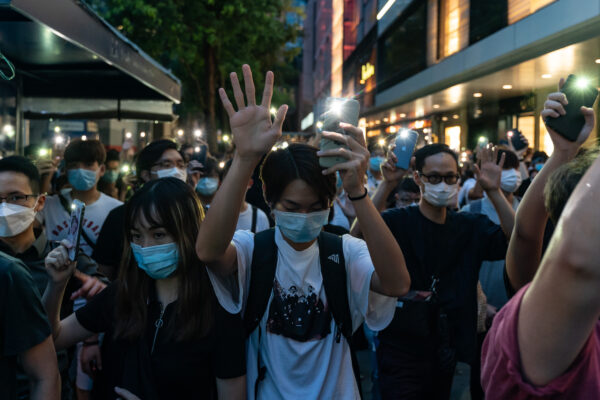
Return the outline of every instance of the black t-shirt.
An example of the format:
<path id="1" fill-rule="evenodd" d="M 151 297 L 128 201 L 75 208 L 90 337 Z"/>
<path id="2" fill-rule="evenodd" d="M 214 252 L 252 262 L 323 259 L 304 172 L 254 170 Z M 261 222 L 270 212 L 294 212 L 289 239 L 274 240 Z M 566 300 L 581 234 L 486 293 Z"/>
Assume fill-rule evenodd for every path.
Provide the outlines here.
<path id="1" fill-rule="evenodd" d="M 114 399 L 114 386 L 124 387 L 143 399 L 209 399 L 216 398 L 215 378 L 227 379 L 243 376 L 246 370 L 245 357 L 245 334 L 240 316 L 227 313 L 218 303 L 212 293 L 214 322 L 211 332 L 205 337 L 183 342 L 179 342 L 170 336 L 176 302 L 168 305 L 165 310 L 163 318 L 164 324 L 158 331 L 153 353 L 151 354 L 152 346 L 157 329 L 155 325 L 160 316 L 161 306 L 153 294 L 148 304 L 146 332 L 142 338 L 133 342 L 122 339 L 114 339 L 116 294 L 118 282 L 115 282 L 95 297 L 85 306 L 76 312 L 77 321 L 87 330 L 98 333 L 105 332 L 105 338 L 102 347 L 103 370 L 95 381 L 93 392 L 93 397 L 97 399 Z"/>
<path id="2" fill-rule="evenodd" d="M 17 356 L 42 342 L 50 336 L 51 332 L 41 300 L 32 278 L 25 265 L 20 261 L 0 252 L 0 399 L 16 399 L 16 384 Z"/>
<path id="3" fill-rule="evenodd" d="M 442 225 L 432 222 L 421 213 L 418 206 L 412 206 L 407 208 L 388 210 L 382 216 L 401 247 L 411 279 L 411 290 L 430 290 L 433 274 L 439 277 L 438 291 L 440 303 L 448 315 L 452 342 L 456 348 L 459 359 L 463 361 L 469 361 L 473 358 L 476 335 L 476 321 L 477 301 L 476 290 L 481 263 L 485 260 L 500 260 L 506 258 L 507 240 L 500 227 L 483 215 L 448 211 L 446 223 Z M 425 338 L 405 335 L 398 331 L 398 327 L 393 321 L 388 328 L 380 333 L 379 337 L 382 344 L 392 346 L 402 351 L 417 352 L 430 347 L 432 338 Z M 402 310 L 397 308 L 395 319 Z"/>
<path id="4" fill-rule="evenodd" d="M 91 257 L 99 264 L 105 265 L 113 268 L 116 276 L 120 263 L 123 250 L 124 231 L 123 230 L 125 214 L 124 215 L 125 208 L 123 204 L 114 208 L 108 215 L 103 224 L 97 240 L 95 248 Z"/>

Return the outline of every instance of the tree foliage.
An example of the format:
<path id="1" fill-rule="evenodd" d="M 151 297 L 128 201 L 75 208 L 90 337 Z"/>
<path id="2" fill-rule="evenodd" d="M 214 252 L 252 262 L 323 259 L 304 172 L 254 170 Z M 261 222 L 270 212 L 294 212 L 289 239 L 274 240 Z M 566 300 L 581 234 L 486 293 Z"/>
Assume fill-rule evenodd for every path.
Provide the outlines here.
<path id="1" fill-rule="evenodd" d="M 262 87 L 263 73 L 270 69 L 291 80 L 295 79 L 295 70 L 290 64 L 300 49 L 285 45 L 296 41 L 299 27 L 286 24 L 285 12 L 302 12 L 291 8 L 291 0 L 88 0 L 91 6 L 102 16 L 152 57 L 172 70 L 182 80 L 183 90 L 182 103 L 178 110 L 188 127 L 197 122 L 205 126 L 211 150 L 216 148 L 216 127 L 224 127 L 225 119 L 217 98 L 217 89 L 227 83 L 229 71 L 241 71 L 241 64 L 248 63 L 256 73 L 254 77 L 258 87 Z M 278 79 L 279 90 L 275 91 L 274 104 L 293 101 L 290 85 Z"/>

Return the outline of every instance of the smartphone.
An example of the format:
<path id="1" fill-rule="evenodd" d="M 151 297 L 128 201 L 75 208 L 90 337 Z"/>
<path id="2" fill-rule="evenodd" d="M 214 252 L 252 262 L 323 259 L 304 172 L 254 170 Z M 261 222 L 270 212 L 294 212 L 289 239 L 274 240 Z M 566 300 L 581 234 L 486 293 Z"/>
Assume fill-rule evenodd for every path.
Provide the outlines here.
<path id="1" fill-rule="evenodd" d="M 561 90 L 567 97 L 568 104 L 564 106 L 566 114 L 555 118 L 546 118 L 546 125 L 554 130 L 562 136 L 571 141 L 576 141 L 586 120 L 580 110 L 581 106 L 592 107 L 598 95 L 598 91 L 595 86 L 585 79 L 571 74 L 567 79 Z"/>
<path id="2" fill-rule="evenodd" d="M 199 146 L 199 152 L 194 152 L 190 158 L 190 161 L 195 160 L 199 162 L 204 165 L 206 164 L 207 152 L 207 145 L 204 144 Z"/>
<path id="3" fill-rule="evenodd" d="M 67 239 L 74 245 L 69 249 L 68 254 L 70 261 L 75 261 L 79 252 L 80 238 L 83 227 L 83 219 L 85 211 L 85 204 L 78 200 L 74 200 L 71 205 L 72 211 L 71 210 L 69 229 Z"/>
<path id="4" fill-rule="evenodd" d="M 359 117 L 360 105 L 358 101 L 353 99 L 335 98 L 329 97 L 326 101 L 326 112 L 322 114 L 320 120 L 322 123 L 321 131 L 337 132 L 345 135 L 345 131 L 338 125 L 342 122 L 357 126 Z M 320 165 L 324 168 L 329 168 L 333 166 L 348 161 L 343 157 L 320 157 Z M 320 142 L 320 150 L 323 151 L 335 149 L 346 146 L 328 139 L 322 138 Z"/>
<path id="5" fill-rule="evenodd" d="M 396 168 L 397 167 L 405 170 L 409 168 L 411 159 L 416 145 L 419 134 L 412 130 L 401 130 L 397 136 L 395 140 L 395 144 L 394 153 L 397 158 Z"/>
<path id="6" fill-rule="evenodd" d="M 507 132 L 507 135 L 513 146 L 516 151 L 519 151 L 524 149 L 528 147 L 528 142 L 522 137 L 522 133 L 520 131 L 516 130 L 512 130 Z"/>

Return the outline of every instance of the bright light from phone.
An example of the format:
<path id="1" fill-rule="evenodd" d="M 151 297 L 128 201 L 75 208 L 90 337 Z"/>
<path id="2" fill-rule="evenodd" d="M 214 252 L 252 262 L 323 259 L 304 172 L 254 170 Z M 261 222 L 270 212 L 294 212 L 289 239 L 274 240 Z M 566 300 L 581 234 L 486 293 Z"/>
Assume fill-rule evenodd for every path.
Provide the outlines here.
<path id="1" fill-rule="evenodd" d="M 379 147 L 380 146 L 382 146 L 382 148 L 385 144 L 385 139 L 382 138 L 378 140 Z"/>
<path id="2" fill-rule="evenodd" d="M 272 115 L 276 115 L 277 113 L 277 109 L 275 107 L 271 107 L 270 112 Z"/>
<path id="3" fill-rule="evenodd" d="M 184 131 L 181 129 L 180 128 L 177 132 L 177 135 L 181 137 L 182 136 L 184 135 Z"/>
<path id="4" fill-rule="evenodd" d="M 127 164 L 123 164 L 123 166 L 121 168 L 121 172 L 126 173 L 128 173 L 130 170 L 130 166 Z"/>
<path id="5" fill-rule="evenodd" d="M 194 129 L 194 135 L 197 139 L 198 138 L 202 136 L 202 131 L 200 129 L 196 129 L 195 131 Z"/>
<path id="6" fill-rule="evenodd" d="M 587 78 L 583 77 L 579 77 L 576 82 L 576 86 L 580 89 L 584 89 L 588 87 L 590 83 L 590 82 Z"/>
<path id="7" fill-rule="evenodd" d="M 60 135 L 58 135 L 54 137 L 54 143 L 58 145 L 63 144 L 64 142 L 64 137 Z"/>
<path id="8" fill-rule="evenodd" d="M 483 136 L 480 136 L 479 139 L 478 139 L 480 143 L 487 143 L 488 141 L 487 137 Z"/>
<path id="9" fill-rule="evenodd" d="M 145 132 L 141 132 L 140 135 L 141 138 L 145 138 L 146 137 L 146 133 Z"/>
<path id="10" fill-rule="evenodd" d="M 227 143 L 231 140 L 230 139 L 229 135 L 223 135 L 222 138 L 223 142 Z"/>
<path id="11" fill-rule="evenodd" d="M 341 115 L 343 107 L 343 103 L 345 102 L 340 101 L 336 101 L 331 104 L 330 109 L 331 112 L 339 116 Z"/>
<path id="12" fill-rule="evenodd" d="M 405 129 L 400 132 L 400 137 L 404 139 L 408 137 L 408 130 Z"/>
<path id="13" fill-rule="evenodd" d="M 86 141 L 87 140 L 87 136 L 86 135 L 82 135 L 81 139 L 82 141 Z"/>
<path id="14" fill-rule="evenodd" d="M 76 209 L 76 205 L 75 204 L 71 204 L 71 209 L 74 210 Z"/>
<path id="15" fill-rule="evenodd" d="M 219 168 L 222 169 L 225 167 L 225 162 L 223 161 L 222 160 L 219 164 Z"/>
<path id="16" fill-rule="evenodd" d="M 323 123 L 322 121 L 318 121 L 316 124 L 317 129 L 322 129 L 323 127 Z"/>
<path id="17" fill-rule="evenodd" d="M 200 148 L 199 146 L 198 146 L 194 148 L 194 151 L 197 153 L 199 153 L 201 149 Z"/>
<path id="18" fill-rule="evenodd" d="M 507 136 L 510 138 L 514 137 L 513 136 L 513 131 L 508 131 Z"/>
<path id="19" fill-rule="evenodd" d="M 128 139 L 131 139 L 132 137 L 132 133 L 130 132 L 126 132 L 125 136 L 127 140 Z"/>
<path id="20" fill-rule="evenodd" d="M 44 148 L 40 148 L 38 152 L 39 156 L 42 157 L 46 157 L 49 153 L 48 149 Z"/>
<path id="21" fill-rule="evenodd" d="M 61 130 L 62 129 L 58 126 L 55 126 L 54 131 L 55 133 L 59 133 Z"/>
<path id="22" fill-rule="evenodd" d="M 281 144 L 281 148 L 284 149 L 288 148 L 289 146 L 288 142 L 286 141 L 285 141 Z"/>

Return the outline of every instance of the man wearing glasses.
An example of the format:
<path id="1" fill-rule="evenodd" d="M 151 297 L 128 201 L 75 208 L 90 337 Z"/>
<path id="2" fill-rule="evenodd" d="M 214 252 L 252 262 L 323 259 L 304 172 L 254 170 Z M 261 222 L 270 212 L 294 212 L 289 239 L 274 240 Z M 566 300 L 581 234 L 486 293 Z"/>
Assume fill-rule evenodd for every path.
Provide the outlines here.
<path id="1" fill-rule="evenodd" d="M 482 150 L 481 165 L 477 170 L 479 181 L 500 217 L 501 226 L 494 224 L 486 216 L 454 212 L 450 208 L 456 208 L 459 174 L 457 155 L 444 144 L 432 144 L 419 149 L 414 156 L 415 169 L 414 178 L 422 194 L 420 204 L 414 206 L 385 211 L 382 216 L 402 249 L 411 278 L 411 291 L 406 297 L 399 299 L 393 321 L 379 336 L 378 360 L 380 385 L 383 399 L 449 399 L 456 361 L 471 363 L 476 355 L 477 286 L 480 264 L 485 260 L 500 260 L 505 258 L 508 240 L 514 223 L 514 211 L 499 189 L 504 156 L 496 163 L 496 151 L 490 148 Z M 385 200 L 407 171 L 397 169 L 395 157 L 391 151 L 387 162 L 382 167 L 384 180 L 372 200 L 381 211 L 385 206 Z M 355 226 L 352 233 L 358 233 L 360 228 Z"/>

